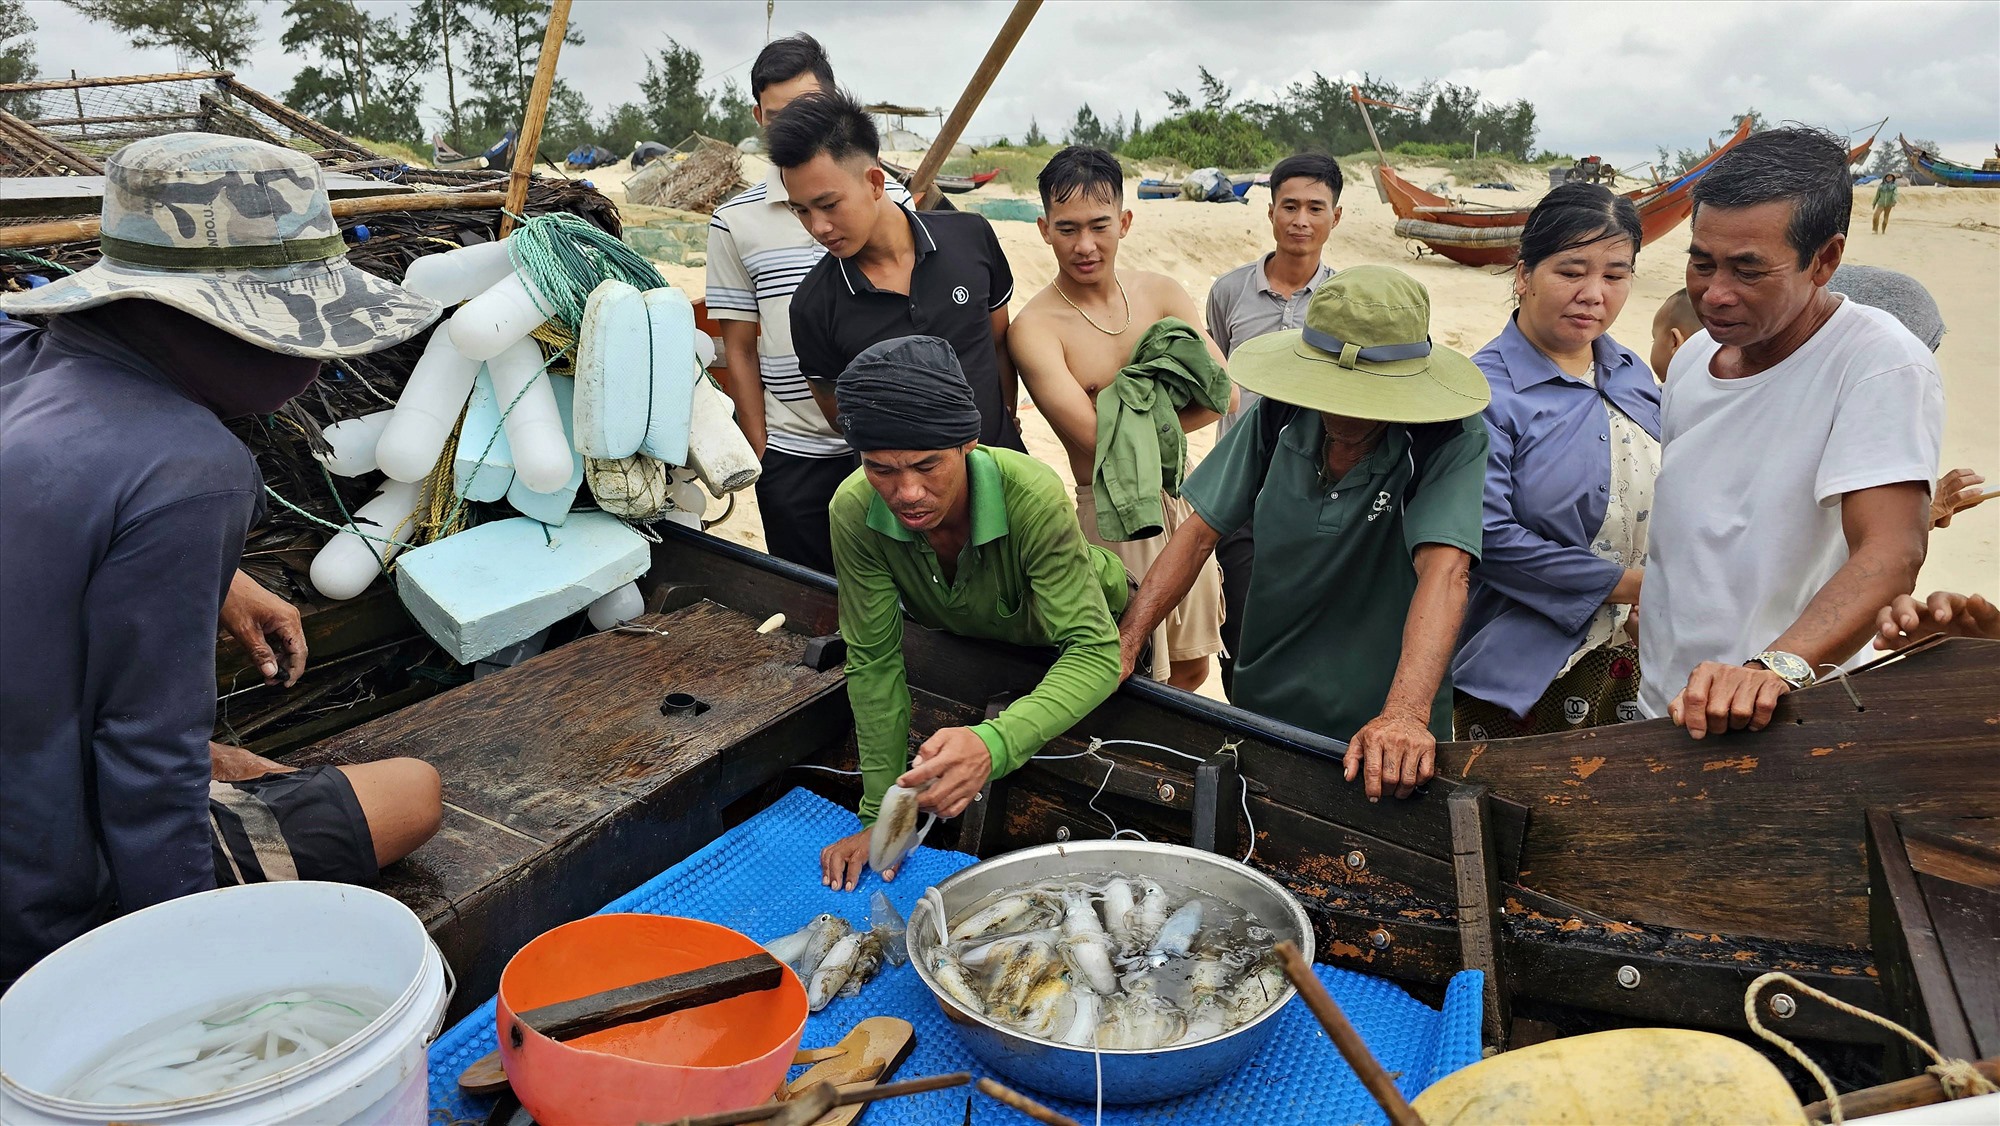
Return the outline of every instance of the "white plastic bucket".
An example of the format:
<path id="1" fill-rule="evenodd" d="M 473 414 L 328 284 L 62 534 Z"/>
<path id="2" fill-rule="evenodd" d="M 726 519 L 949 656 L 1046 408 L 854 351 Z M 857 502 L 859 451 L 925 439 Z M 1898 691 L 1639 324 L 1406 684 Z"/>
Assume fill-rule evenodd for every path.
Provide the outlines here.
<path id="1" fill-rule="evenodd" d="M 276 1126 L 283 1123 L 423 1124 L 428 1118 L 427 1045 L 439 1030 L 448 997 L 446 965 L 415 914 L 391 897 L 359 886 L 303 881 L 244 885 L 188 896 L 124 916 L 67 944 L 31 969 L 0 1000 L 0 1122 L 25 1124 L 226 1122 L 234 1126 Z M 60 1097 L 62 1090 L 125 1035 L 154 1022 L 259 992 L 327 987 L 362 988 L 392 999 L 388 1008 L 361 1032 L 306 1063 L 215 1096 L 127 1106 L 87 1103 Z"/>

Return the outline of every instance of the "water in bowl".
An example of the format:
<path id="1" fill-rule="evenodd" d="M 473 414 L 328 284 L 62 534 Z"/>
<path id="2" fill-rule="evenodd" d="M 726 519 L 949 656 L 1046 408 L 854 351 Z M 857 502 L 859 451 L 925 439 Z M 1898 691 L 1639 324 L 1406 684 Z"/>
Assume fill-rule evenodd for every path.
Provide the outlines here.
<path id="1" fill-rule="evenodd" d="M 958 1004 L 1025 1036 L 1066 1046 L 1146 1050 L 1194 1044 L 1220 1036 L 1260 1016 L 1284 997 L 1289 987 L 1271 952 L 1274 932 L 1242 908 L 1195 889 L 1149 878 L 1113 874 L 997 890 L 952 917 L 942 944 L 932 936 L 926 953 L 934 981 Z"/>

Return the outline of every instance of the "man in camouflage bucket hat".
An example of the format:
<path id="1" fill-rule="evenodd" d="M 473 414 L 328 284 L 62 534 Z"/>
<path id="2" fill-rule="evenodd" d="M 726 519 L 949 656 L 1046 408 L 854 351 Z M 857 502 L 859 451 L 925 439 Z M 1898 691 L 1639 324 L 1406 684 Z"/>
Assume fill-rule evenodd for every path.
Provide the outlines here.
<path id="1" fill-rule="evenodd" d="M 180 133 L 134 142 L 107 161 L 101 240 L 103 258 L 97 265 L 23 294 L 0 295 L 0 310 L 14 315 L 69 313 L 123 298 L 143 297 L 165 303 L 258 346 L 285 355 L 325 359 L 365 355 L 402 342 L 430 325 L 441 313 L 436 303 L 348 265 L 344 241 L 332 215 L 320 168 L 306 155 L 270 144 L 214 134 Z"/>
<path id="2" fill-rule="evenodd" d="M 204 134 L 177 134 L 127 145 L 107 163 L 101 263 L 32 292 L 0 295 L 0 312 L 51 315 L 45 328 L 0 318 L 0 615 L 10 643 L 0 649 L 0 754 L 11 798 L 0 810 L 0 985 L 111 915 L 228 883 L 295 878 L 365 882 L 433 834 L 441 814 L 437 773 L 414 759 L 294 771 L 208 740 L 215 726 L 217 620 L 240 637 L 269 682 L 289 684 L 305 667 L 298 613 L 236 569 L 247 531 L 262 519 L 262 485 L 254 460 L 223 420 L 274 411 L 313 383 L 323 358 L 362 355 L 410 339 L 439 315 L 435 304 L 348 266 L 316 164 L 300 154 L 258 142 Z"/>

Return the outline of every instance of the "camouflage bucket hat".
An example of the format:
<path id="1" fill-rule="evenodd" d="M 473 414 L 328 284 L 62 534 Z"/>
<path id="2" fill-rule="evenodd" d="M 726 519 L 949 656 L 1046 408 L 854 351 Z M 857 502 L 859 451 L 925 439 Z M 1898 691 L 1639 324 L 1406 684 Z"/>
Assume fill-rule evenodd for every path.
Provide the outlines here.
<path id="1" fill-rule="evenodd" d="M 56 314 L 82 310 L 123 298 L 156 299 L 273 352 L 322 359 L 365 355 L 405 341 L 434 321 L 442 310 L 436 303 L 349 265 L 318 166 L 306 155 L 263 142 L 192 131 L 141 140 L 124 147 L 107 161 L 99 264 L 26 293 L 0 295 L 0 310 L 10 314 Z"/>

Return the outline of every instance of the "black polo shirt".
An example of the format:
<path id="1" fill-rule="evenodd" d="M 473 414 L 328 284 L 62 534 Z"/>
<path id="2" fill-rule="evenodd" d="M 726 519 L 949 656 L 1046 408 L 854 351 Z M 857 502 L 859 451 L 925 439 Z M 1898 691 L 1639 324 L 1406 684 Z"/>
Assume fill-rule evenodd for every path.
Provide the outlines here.
<path id="1" fill-rule="evenodd" d="M 903 336 L 930 334 L 951 343 L 971 386 L 982 420 L 980 443 L 1026 450 L 1002 395 L 990 317 L 1011 299 L 1014 279 L 989 222 L 977 213 L 931 211 L 919 214 L 900 207 L 911 226 L 916 258 L 908 296 L 876 288 L 857 265 L 829 254 L 820 259 L 796 290 L 790 310 L 793 344 L 804 377 L 831 386 L 855 356 L 873 344 Z"/>

